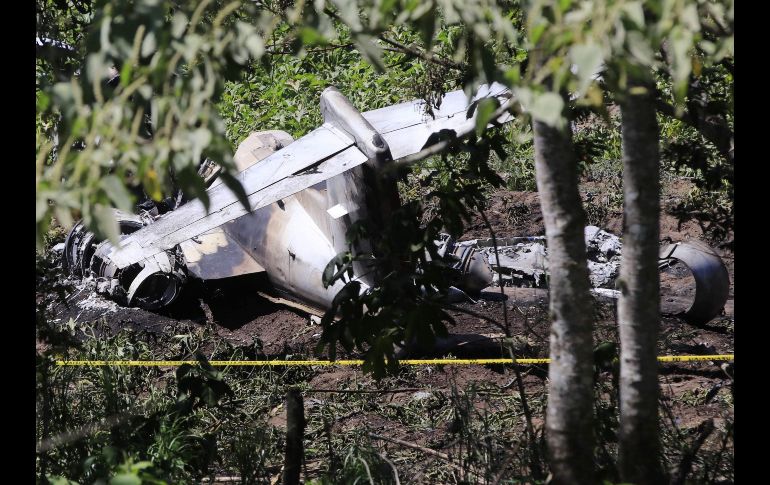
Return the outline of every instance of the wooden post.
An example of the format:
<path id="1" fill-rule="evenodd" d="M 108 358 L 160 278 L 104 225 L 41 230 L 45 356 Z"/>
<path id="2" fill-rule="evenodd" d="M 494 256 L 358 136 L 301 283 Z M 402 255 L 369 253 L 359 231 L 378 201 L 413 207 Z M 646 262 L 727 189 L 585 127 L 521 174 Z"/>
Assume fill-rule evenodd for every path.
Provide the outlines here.
<path id="1" fill-rule="evenodd" d="M 303 399 L 299 389 L 293 388 L 288 390 L 286 398 L 287 424 L 285 459 L 282 481 L 283 485 L 298 485 L 300 482 L 300 475 L 303 458 L 303 439 L 305 424 Z"/>

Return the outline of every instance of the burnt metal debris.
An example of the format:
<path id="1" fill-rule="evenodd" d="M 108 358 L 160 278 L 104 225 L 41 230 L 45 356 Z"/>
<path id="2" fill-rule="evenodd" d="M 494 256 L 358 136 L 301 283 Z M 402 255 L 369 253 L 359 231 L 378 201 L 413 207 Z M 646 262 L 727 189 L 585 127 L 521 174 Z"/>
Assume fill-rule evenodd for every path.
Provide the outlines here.
<path id="1" fill-rule="evenodd" d="M 497 260 L 499 256 L 499 268 L 493 278 L 493 286 L 509 286 L 543 288 L 547 288 L 547 257 L 546 240 L 544 236 L 528 236 L 524 237 L 498 238 L 497 256 L 491 239 L 477 239 L 458 243 L 468 247 L 476 247 L 485 254 L 490 265 L 497 267 Z M 621 242 L 620 238 L 595 226 L 586 226 L 585 231 L 585 238 L 590 281 L 593 288 L 613 288 L 620 268 Z"/>
<path id="2" fill-rule="evenodd" d="M 695 324 L 705 324 L 720 314 L 729 296 L 729 275 L 722 259 L 712 248 L 700 241 L 691 240 L 667 245 L 661 249 L 659 265 L 662 269 L 679 261 L 686 266 L 695 281 L 695 296 L 688 308 L 678 315 Z M 497 257 L 491 239 L 481 239 L 458 242 L 458 246 L 477 249 L 487 257 L 489 264 L 495 269 L 492 286 L 509 286 L 539 288 L 547 288 L 547 252 L 545 237 L 539 236 L 498 238 Z M 595 226 L 587 226 L 584 231 L 590 280 L 595 294 L 611 298 L 618 298 L 621 294 L 615 287 L 620 267 L 622 243 L 619 237 Z M 496 262 L 499 256 L 499 267 Z"/>
<path id="3" fill-rule="evenodd" d="M 446 94 L 429 116 L 421 99 L 362 113 L 338 90 L 330 86 L 320 95 L 324 125 L 295 141 L 289 134 L 278 130 L 255 132 L 240 144 L 234 157 L 239 179 L 249 198 L 250 212 L 217 177 L 220 167 L 210 159 L 203 162 L 198 172 L 207 185 L 210 204 L 208 212 L 200 201 L 171 201 L 163 211 L 152 205 L 140 205 L 140 214 L 116 213 L 122 239 L 117 244 L 99 240 L 79 222 L 69 233 L 62 248 L 64 266 L 75 276 L 95 280 L 96 290 L 121 304 L 155 310 L 175 301 L 187 279 L 213 280 L 264 272 L 277 291 L 316 308 L 328 309 L 343 282 L 324 288 L 321 277 L 328 261 L 349 247 L 344 234 L 354 222 L 365 219 L 382 224 L 399 204 L 396 180 L 382 175 L 386 166 L 429 147 L 439 132 L 465 133 L 475 127 L 476 110 L 470 108 L 483 98 L 496 98 L 502 104 L 512 95 L 503 85 L 482 86 L 470 101 L 461 89 Z M 440 255 L 448 260 L 458 275 L 454 282 L 457 296 L 474 295 L 491 285 L 546 287 L 547 283 L 547 250 L 544 237 L 499 238 L 497 258 L 490 240 L 457 241 L 447 237 L 437 243 Z M 697 283 L 697 297 L 685 316 L 700 323 L 717 315 L 727 299 L 728 275 L 720 258 L 709 247 L 691 243 L 678 243 L 663 249 L 662 261 L 680 260 L 692 270 Z M 596 227 L 587 227 L 586 238 L 593 287 L 611 292 L 619 268 L 620 239 Z M 364 289 L 376 284 L 377 271 L 363 262 L 355 262 L 354 273 Z M 352 250 L 364 253 L 371 247 L 364 239 Z M 493 122 L 503 124 L 514 119 L 506 113 Z"/>

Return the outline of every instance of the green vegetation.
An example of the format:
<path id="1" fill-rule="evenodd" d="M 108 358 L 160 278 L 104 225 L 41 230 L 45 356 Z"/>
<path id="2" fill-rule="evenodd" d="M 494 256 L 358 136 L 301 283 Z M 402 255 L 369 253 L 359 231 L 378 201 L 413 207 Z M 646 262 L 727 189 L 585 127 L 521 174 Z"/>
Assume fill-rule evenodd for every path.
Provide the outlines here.
<path id="1" fill-rule="evenodd" d="M 448 370 L 397 368 L 394 345 L 404 341 L 428 342 L 445 333 L 450 318 L 438 303 L 450 284 L 441 268 L 424 257 L 440 230 L 460 236 L 475 213 L 484 214 L 493 189 L 536 190 L 532 120 L 572 130 L 588 223 L 601 225 L 623 211 L 622 154 L 619 110 L 630 77 L 651 72 L 660 128 L 662 181 L 687 183 L 687 193 L 662 208 L 684 221 L 697 220 L 713 243 L 732 250 L 734 176 L 733 137 L 733 2 L 678 0 L 654 2 L 614 1 L 576 2 L 463 1 L 287 2 L 37 0 L 37 35 L 48 44 L 39 48 L 36 66 L 36 198 L 37 474 L 39 483 L 196 483 L 219 476 L 238 476 L 243 483 L 269 483 L 280 473 L 284 435 L 276 426 L 286 389 L 298 385 L 309 395 L 305 444 L 306 475 L 317 483 L 388 483 L 418 481 L 437 483 L 542 483 L 548 472 L 544 425 L 525 416 L 523 396 L 501 386 L 450 385 L 390 404 L 378 394 L 353 393 L 316 397 L 308 382 L 321 372 L 315 369 L 210 368 L 206 361 L 261 357 L 259 345 L 234 347 L 208 327 L 180 324 L 159 334 L 115 329 L 117 322 L 56 322 L 49 317 L 50 305 L 71 294 L 48 250 L 80 218 L 102 238 L 118 238 L 111 207 L 131 211 L 141 199 L 160 200 L 177 192 L 207 200 L 197 165 L 207 156 L 222 165 L 224 183 L 244 197 L 233 175 L 232 149 L 253 130 L 281 129 L 298 138 L 320 124 L 319 93 L 330 84 L 338 87 L 362 112 L 417 97 L 434 100 L 444 91 L 495 81 L 506 83 L 517 94 L 517 121 L 508 128 L 475 133 L 468 141 L 454 141 L 447 152 L 403 169 L 399 186 L 404 206 L 376 241 L 376 251 L 401 265 L 363 296 L 350 281 L 326 316 L 319 349 L 334 355 L 338 346 L 361 354 L 376 378 L 349 383 L 349 390 L 396 388 L 420 380 L 420 373 Z M 661 402 L 663 462 L 674 468 L 692 451 L 691 476 L 708 483 L 732 478 L 732 394 L 718 389 L 713 401 L 726 416 L 709 438 L 717 444 L 699 452 L 695 445 L 705 429 L 681 428 L 667 403 Z M 618 389 L 614 368 L 596 369 L 594 429 L 599 440 L 594 454 L 599 478 L 617 483 Z M 362 429 L 363 418 L 402 428 L 447 456 L 427 461 L 421 450 L 388 446 Z M 199 359 L 199 365 L 178 368 L 56 367 L 57 359 Z M 547 404 L 545 383 L 525 394 L 532 416 L 543 418 Z M 342 254 L 330 263 L 325 282 L 348 276 L 353 256 Z M 675 405 L 693 407 L 706 403 L 704 391 L 686 391 Z M 513 205 L 507 215 L 512 223 L 528 218 L 527 207 Z M 373 233 L 364 222 L 349 235 L 351 241 Z M 482 128 L 496 106 L 478 106 Z M 68 43 L 74 50 L 65 54 L 50 40 Z M 613 330 L 599 329 L 603 339 L 615 341 Z M 603 79 L 591 77 L 604 65 Z"/>
<path id="2" fill-rule="evenodd" d="M 306 397 L 305 459 L 308 479 L 317 484 L 368 482 L 370 475 L 375 483 L 394 483 L 394 467 L 402 483 L 447 483 L 456 479 L 464 483 L 493 483 L 498 476 L 506 479 L 500 483 L 535 482 L 531 465 L 545 456 L 542 424 L 535 423 L 536 441 L 531 443 L 522 425 L 525 420 L 520 397 L 503 384 L 459 384 L 462 368 L 408 367 L 378 382 L 350 375 L 332 388 L 354 391 L 345 393 L 315 392 L 315 388 L 329 389 L 328 385 L 311 385 L 313 379 L 331 371 L 321 368 L 274 368 L 218 367 L 214 372 L 203 365 L 193 373 L 191 368 L 91 367 L 54 367 L 52 359 L 186 359 L 203 353 L 211 360 L 253 359 L 260 354 L 258 343 L 234 347 L 207 327 L 179 324 L 157 333 L 124 329 L 115 331 L 106 319 L 89 323 L 65 323 L 56 337 L 63 343 L 37 359 L 38 397 L 37 441 L 49 447 L 39 454 L 39 471 L 43 467 L 51 483 L 126 483 L 147 484 L 198 483 L 211 477 L 237 477 L 245 484 L 267 483 L 280 472 L 285 436 L 281 428 L 284 396 L 287 388 L 299 385 Z M 611 368 L 597 367 L 596 394 L 597 435 L 605 438 L 595 453 L 601 476 L 616 483 L 617 389 Z M 692 475 L 703 479 L 732 476 L 732 431 L 718 426 L 711 439 L 719 445 L 698 454 Z M 663 425 L 667 464 L 676 465 L 698 431 L 667 420 Z M 441 451 L 446 459 L 374 438 L 384 427 L 403 430 L 403 440 Z M 528 386 L 527 399 L 533 415 L 542 417 L 547 399 L 543 385 Z M 392 395 L 386 392 L 415 386 L 436 374 L 445 375 L 448 385 Z M 685 391 L 674 403 L 688 408 L 704 395 Z M 733 407 L 726 388 L 713 401 L 724 412 Z M 534 325 L 540 314 L 527 314 Z M 57 436 L 59 441 L 50 442 L 42 436 Z M 527 373 L 545 376 L 534 368 Z M 671 405 L 662 400 L 662 412 Z M 387 391 L 382 394 L 368 392 L 376 389 Z M 294 360 L 310 356 L 293 355 Z"/>

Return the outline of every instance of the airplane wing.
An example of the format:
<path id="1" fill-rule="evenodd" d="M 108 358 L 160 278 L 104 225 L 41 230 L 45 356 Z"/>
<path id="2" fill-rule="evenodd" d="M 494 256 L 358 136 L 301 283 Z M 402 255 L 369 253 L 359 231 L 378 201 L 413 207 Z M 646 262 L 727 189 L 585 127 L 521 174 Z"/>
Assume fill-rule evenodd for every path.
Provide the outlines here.
<path id="1" fill-rule="evenodd" d="M 475 115 L 467 119 L 466 114 L 470 105 L 474 102 L 486 97 L 506 97 L 511 92 L 503 85 L 494 82 L 491 86 L 483 85 L 473 99 L 469 101 L 464 92 L 460 90 L 449 92 L 443 97 L 439 108 L 433 110 L 433 115 L 426 113 L 426 102 L 422 100 L 415 100 L 362 113 L 364 118 L 381 134 L 389 146 L 393 160 L 416 153 L 423 149 L 430 136 L 444 129 L 450 129 L 458 132 L 467 127 L 475 127 Z M 512 116 L 508 115 L 496 120 L 501 123 L 512 120 Z"/>
<path id="2" fill-rule="evenodd" d="M 364 163 L 368 158 L 360 148 L 354 133 L 345 132 L 345 124 L 334 123 L 334 118 L 329 118 L 322 126 L 238 174 L 237 177 L 245 190 L 252 210 L 259 209 Z M 208 212 L 200 200 L 193 200 L 174 211 L 163 215 L 155 222 L 123 238 L 118 245 L 104 244 L 98 250 L 99 257 L 119 269 L 144 261 L 154 267 L 159 255 L 181 243 L 249 213 L 231 190 L 222 184 L 208 190 L 210 204 Z M 461 130 L 475 125 L 475 115 L 469 118 L 466 114 L 471 103 L 485 97 L 509 97 L 509 91 L 502 85 L 496 83 L 490 86 L 483 86 L 473 100 L 469 101 L 462 90 L 446 93 L 438 110 L 434 110 L 433 116 L 425 114 L 425 101 L 416 100 L 358 114 L 387 142 L 393 159 L 416 153 L 424 148 L 430 136 L 444 129 Z M 504 122 L 512 119 L 508 114 L 497 121 Z"/>

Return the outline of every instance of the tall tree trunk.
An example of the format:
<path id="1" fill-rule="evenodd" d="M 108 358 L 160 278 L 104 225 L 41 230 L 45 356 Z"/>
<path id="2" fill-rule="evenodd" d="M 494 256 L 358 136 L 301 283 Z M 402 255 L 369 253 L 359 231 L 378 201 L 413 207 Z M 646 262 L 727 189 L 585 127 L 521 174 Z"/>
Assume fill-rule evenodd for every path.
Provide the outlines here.
<path id="1" fill-rule="evenodd" d="M 650 88 L 644 94 L 637 89 L 645 86 L 639 84 L 631 88 L 621 104 L 624 201 L 624 222 L 622 255 L 619 282 L 618 318 L 620 338 L 620 402 L 619 467 L 622 480 L 640 485 L 663 483 L 658 427 L 658 364 L 656 358 L 656 345 L 660 320 L 658 255 L 659 251 L 659 138 L 654 99 Z"/>
<path id="2" fill-rule="evenodd" d="M 547 441 L 554 484 L 594 484 L 594 475 L 592 319 L 593 312 L 584 236 L 585 215 L 578 189 L 577 161 L 569 129 L 562 131 L 535 120 L 534 132 L 536 179 L 544 218 L 547 241 L 550 282 L 550 311 L 552 323 L 550 341 L 549 393 L 546 425 Z"/>

